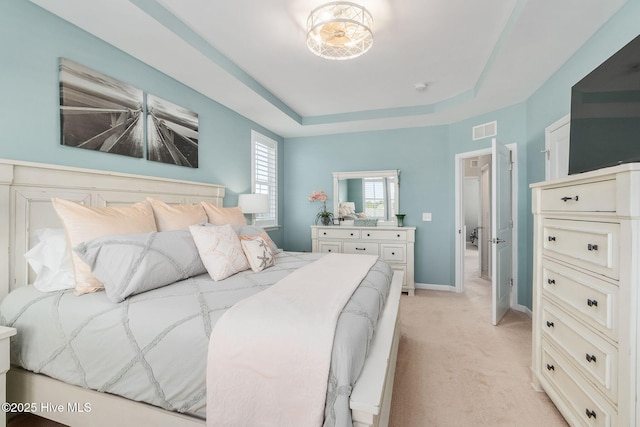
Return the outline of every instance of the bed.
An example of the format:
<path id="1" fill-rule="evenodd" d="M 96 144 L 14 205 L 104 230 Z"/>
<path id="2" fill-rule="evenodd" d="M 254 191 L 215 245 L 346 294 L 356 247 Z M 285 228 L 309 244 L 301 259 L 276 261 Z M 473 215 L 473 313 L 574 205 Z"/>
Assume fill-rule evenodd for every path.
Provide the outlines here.
<path id="1" fill-rule="evenodd" d="M 94 314 L 99 309 L 114 316 L 121 316 L 123 304 L 147 314 L 156 301 L 163 301 L 167 294 L 199 301 L 195 308 L 200 311 L 208 295 L 225 293 L 229 286 L 242 289 L 239 295 L 228 300 L 212 299 L 214 303 L 206 309 L 214 323 L 224 310 L 240 299 L 257 294 L 282 278 L 296 266 L 307 265 L 316 260 L 320 254 L 278 252 L 276 264 L 261 274 L 248 270 L 213 284 L 207 274 L 196 275 L 171 285 L 130 296 L 117 304 L 105 299 L 104 291 L 75 298 L 69 291 L 40 295 L 27 285 L 35 279 L 24 258 L 38 230 L 60 227 L 59 220 L 51 204 L 52 197 L 81 202 L 89 206 L 125 206 L 149 197 L 171 204 L 187 204 L 205 201 L 214 206 L 222 206 L 224 187 L 208 184 L 12 161 L 0 160 L 0 245 L 9 248 L 9 257 L 0 259 L 0 299 L 13 291 L 4 307 L 23 307 L 14 312 L 5 308 L 3 316 L 17 327 L 18 333 L 11 345 L 32 344 L 54 334 L 47 331 L 47 327 L 60 327 L 51 319 L 41 316 L 39 326 L 21 326 L 20 313 L 24 307 L 35 305 L 34 300 L 47 307 L 45 312 L 52 313 L 51 307 L 72 304 L 78 300 L 90 301 L 98 307 L 84 310 Z M 71 403 L 73 410 L 55 411 L 38 411 L 39 415 L 70 425 L 85 425 L 89 419 L 92 425 L 204 425 L 203 387 L 199 386 L 200 400 L 196 391 L 184 399 L 157 398 L 165 392 L 161 386 L 142 387 L 152 395 L 144 398 L 129 390 L 130 386 L 117 387 L 116 374 L 108 374 L 109 380 L 95 380 L 93 373 L 81 380 L 65 377 L 49 371 L 41 356 L 34 355 L 35 362 L 22 360 L 27 352 L 11 349 L 16 363 L 28 366 L 31 371 L 14 365 L 7 375 L 7 395 L 10 402 L 34 402 L 39 405 L 51 402 Z M 398 309 L 402 278 L 397 274 L 386 272 L 392 276 L 390 284 L 375 291 L 383 296 L 374 333 L 370 339 L 361 371 L 346 403 L 354 426 L 386 426 L 388 421 L 399 334 Z M 202 367 L 176 379 L 182 388 L 202 383 Z M 188 320 L 169 319 L 171 324 L 189 325 L 189 321 L 199 324 L 199 328 L 182 328 L 199 330 L 206 347 L 206 328 L 202 328 L 203 321 L 193 316 Z M 157 381 L 156 377 L 147 373 L 164 369 L 144 366 L 140 370 L 142 381 Z M 356 299 L 345 306 L 345 311 L 358 311 L 363 303 Z M 64 353 L 64 346 L 50 342 L 43 352 L 51 352 L 52 348 Z M 376 262 L 377 275 L 386 267 Z M 83 308 L 72 308 L 72 312 L 82 312 Z M 122 356 L 131 360 L 136 354 Z M 200 357 L 193 364 L 203 364 Z M 84 357 L 71 354 L 69 358 Z M 195 289 L 196 295 L 187 294 Z"/>

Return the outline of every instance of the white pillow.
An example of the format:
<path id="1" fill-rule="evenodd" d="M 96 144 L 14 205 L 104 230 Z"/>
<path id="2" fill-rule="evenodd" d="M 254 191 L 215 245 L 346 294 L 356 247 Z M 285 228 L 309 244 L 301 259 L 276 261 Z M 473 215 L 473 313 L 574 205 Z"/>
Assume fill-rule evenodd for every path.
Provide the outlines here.
<path id="1" fill-rule="evenodd" d="M 36 278 L 33 284 L 37 289 L 43 292 L 51 292 L 66 289 L 70 289 L 74 287 L 75 283 L 72 263 L 66 240 L 64 229 L 45 228 L 36 231 L 36 243 L 24 256 L 31 267 L 36 274 Z"/>
<path id="2" fill-rule="evenodd" d="M 209 274 L 213 280 L 218 281 L 249 268 L 249 264 L 244 254 L 239 238 L 231 226 L 229 224 L 220 226 L 190 226 L 189 228 L 203 263 Z"/>
<path id="3" fill-rule="evenodd" d="M 259 272 L 275 264 L 275 256 L 268 242 L 262 236 L 256 236 L 254 237 L 248 237 L 244 239 L 241 239 L 241 243 L 243 250 L 253 272 Z"/>

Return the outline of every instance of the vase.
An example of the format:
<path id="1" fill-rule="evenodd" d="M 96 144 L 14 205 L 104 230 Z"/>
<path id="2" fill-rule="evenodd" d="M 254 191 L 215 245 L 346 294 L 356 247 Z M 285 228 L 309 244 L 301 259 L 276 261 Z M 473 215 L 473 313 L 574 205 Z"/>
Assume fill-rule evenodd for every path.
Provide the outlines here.
<path id="1" fill-rule="evenodd" d="M 407 215 L 405 214 L 396 214 L 397 220 L 397 225 L 398 227 L 402 227 L 403 225 L 404 217 Z"/>
<path id="2" fill-rule="evenodd" d="M 321 219 L 322 224 L 326 226 L 330 225 L 331 221 L 331 218 L 327 216 L 323 217 Z"/>

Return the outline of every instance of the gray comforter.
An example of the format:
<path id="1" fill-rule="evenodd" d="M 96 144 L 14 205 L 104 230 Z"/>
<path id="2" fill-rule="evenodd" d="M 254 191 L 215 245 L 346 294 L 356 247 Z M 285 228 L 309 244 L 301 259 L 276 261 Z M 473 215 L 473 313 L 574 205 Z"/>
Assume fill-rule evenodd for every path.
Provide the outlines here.
<path id="1" fill-rule="evenodd" d="M 17 328 L 18 332 L 11 342 L 11 361 L 14 365 L 76 385 L 118 395 L 164 408 L 204 418 L 206 398 L 206 364 L 209 335 L 214 324 L 226 310 L 240 300 L 267 288 L 292 271 L 322 256 L 315 253 L 279 253 L 276 265 L 259 273 L 244 271 L 217 283 L 206 275 L 201 275 L 131 297 L 120 303 L 111 303 L 102 292 L 75 297 L 70 290 L 43 294 L 31 286 L 22 287 L 9 294 L 0 306 L 0 324 Z M 354 293 L 339 317 L 334 343 L 325 412 L 325 426 L 351 426 L 349 399 L 352 387 L 362 368 L 375 327 L 388 293 L 392 272 L 388 264 L 379 260 Z"/>

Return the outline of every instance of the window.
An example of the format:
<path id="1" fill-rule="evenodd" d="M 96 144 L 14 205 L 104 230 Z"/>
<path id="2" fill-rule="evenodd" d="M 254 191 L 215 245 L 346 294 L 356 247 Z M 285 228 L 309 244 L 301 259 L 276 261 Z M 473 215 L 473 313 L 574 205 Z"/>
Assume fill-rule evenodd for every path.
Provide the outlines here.
<path id="1" fill-rule="evenodd" d="M 252 160 L 252 192 L 258 194 L 267 194 L 269 198 L 269 213 L 255 214 L 256 225 L 263 227 L 274 226 L 278 224 L 277 208 L 278 204 L 277 185 L 277 142 L 253 130 L 251 134 L 252 142 L 251 146 Z"/>
<path id="2" fill-rule="evenodd" d="M 364 213 L 371 218 L 378 218 L 382 220 L 391 220 L 395 214 L 395 178 L 391 177 L 372 177 L 363 179 L 364 195 Z"/>

